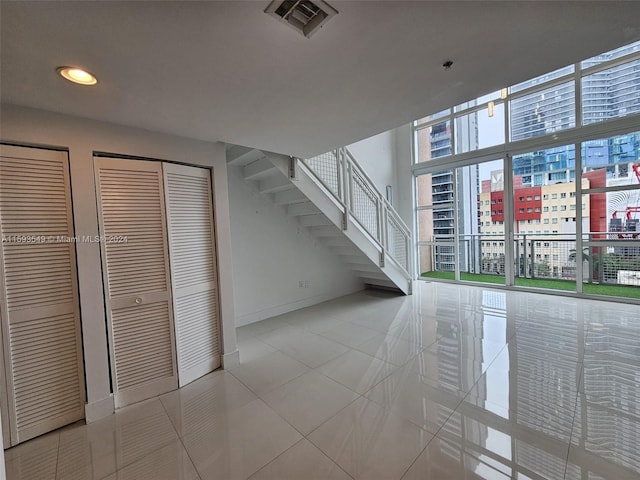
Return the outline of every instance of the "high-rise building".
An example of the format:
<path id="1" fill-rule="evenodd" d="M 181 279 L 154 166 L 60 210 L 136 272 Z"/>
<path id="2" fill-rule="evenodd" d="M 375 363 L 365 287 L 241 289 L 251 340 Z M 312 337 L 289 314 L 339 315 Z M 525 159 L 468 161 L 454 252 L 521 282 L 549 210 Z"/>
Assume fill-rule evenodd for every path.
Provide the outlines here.
<path id="1" fill-rule="evenodd" d="M 516 99 L 511 102 L 511 140 L 519 140 L 574 127 L 580 124 L 586 125 L 616 118 L 640 111 L 640 59 L 584 75 L 581 83 L 582 119 L 575 119 L 575 95 L 574 82 L 570 80 Z M 538 186 L 571 181 L 575 178 L 575 153 L 573 144 L 515 156 L 513 160 L 514 175 L 520 175 L 525 186 Z M 636 133 L 618 137 L 588 142 L 587 147 L 582 153 L 582 165 L 587 170 L 608 167 L 608 177 L 626 176 L 626 171 L 618 171 L 614 164 L 638 161 L 640 136 Z M 582 61 L 582 70 L 639 50 L 640 42 Z M 573 72 L 573 65 L 512 87 L 513 93 Z"/>
<path id="2" fill-rule="evenodd" d="M 457 176 L 454 170 L 445 170 L 431 174 L 431 182 L 420 182 L 418 188 L 423 190 L 420 194 L 433 206 L 432 215 L 419 218 L 419 227 L 424 237 L 437 242 L 455 242 L 455 233 L 462 234 L 477 232 L 478 218 L 477 196 L 478 188 L 478 167 L 469 167 L 458 171 Z M 452 154 L 452 134 L 450 122 L 446 121 L 429 128 L 429 135 L 418 142 L 418 155 L 422 162 Z M 477 115 L 473 114 L 465 117 L 463 122 L 457 122 L 455 131 L 457 148 L 465 151 L 477 149 L 478 139 Z M 430 269 L 449 271 L 455 270 L 455 249 L 451 246 L 434 246 L 433 265 L 428 265 Z M 462 251 L 460 261 L 461 265 L 466 265 L 468 260 Z M 458 232 L 455 231 L 454 222 L 455 215 L 458 221 Z M 457 192 L 457 212 L 455 207 L 454 192 Z M 422 260 L 420 265 L 427 266 Z"/>
<path id="3" fill-rule="evenodd" d="M 518 141 L 640 112 L 640 60 L 622 62 L 601 70 L 598 65 L 640 50 L 640 41 L 620 49 L 588 59 L 581 64 L 580 109 L 576 110 L 575 64 L 511 87 L 508 100 L 510 141 Z M 420 249 L 421 270 L 455 270 L 455 249 L 451 244 L 459 242 L 459 271 L 476 273 L 487 270 L 483 264 L 490 258 L 492 262 L 490 271 L 503 272 L 504 263 L 504 216 L 499 204 L 484 209 L 484 202 L 504 200 L 503 187 L 489 186 L 484 190 L 480 184 L 480 171 L 486 184 L 488 167 L 475 165 L 431 174 L 428 182 L 417 182 L 424 200 L 428 189 L 432 201 L 419 205 L 432 205 L 433 211 L 418 216 L 422 241 L 435 241 L 436 246 Z M 575 274 L 576 194 L 576 146 L 572 144 L 543 148 L 512 157 L 514 188 L 518 189 L 514 203 L 514 233 L 524 235 L 566 235 L 566 242 L 555 242 L 556 248 L 563 247 L 564 251 L 527 250 L 526 254 L 540 256 L 522 262 L 539 266 L 551 276 L 568 278 Z M 505 129 L 500 121 L 492 123 L 480 109 L 468 114 L 456 115 L 454 120 L 447 119 L 418 131 L 418 154 L 420 162 L 471 151 L 497 144 L 495 130 Z M 583 189 L 629 184 L 637 181 L 632 170 L 640 161 L 640 133 L 636 132 L 617 136 L 583 142 L 581 154 Z M 640 231 L 640 201 L 634 193 L 624 194 L 589 194 L 582 199 L 583 232 L 590 233 L 592 239 L 602 238 L 591 232 L 615 231 L 624 238 Z M 519 197 L 544 196 L 540 189 L 548 190 L 550 195 L 566 195 L 570 203 L 554 205 L 548 200 L 537 206 L 519 202 Z M 495 92 L 453 108 L 453 113 L 480 106 L 502 93 Z M 617 255 L 635 256 L 639 250 L 625 247 L 611 252 Z M 446 111 L 420 121 L 427 121 L 441 117 Z M 451 201 L 457 191 L 457 208 Z M 491 191 L 491 198 L 481 198 L 484 193 Z M 492 235 L 490 242 L 478 236 Z M 549 242 L 534 242 L 543 246 Z M 451 245 L 436 245 L 447 241 Z M 529 275 L 524 266 L 522 274 Z"/>

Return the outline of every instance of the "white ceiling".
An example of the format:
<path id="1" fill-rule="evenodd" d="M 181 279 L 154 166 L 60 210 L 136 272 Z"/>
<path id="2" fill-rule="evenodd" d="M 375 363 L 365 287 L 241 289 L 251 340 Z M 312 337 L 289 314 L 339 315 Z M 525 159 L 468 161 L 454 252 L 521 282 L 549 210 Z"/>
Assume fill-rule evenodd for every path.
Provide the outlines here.
<path id="1" fill-rule="evenodd" d="M 123 2 L 101 1 L 65 2 L 0 2 L 1 28 L 1 101 L 212 141 L 222 141 L 302 156 L 314 154 L 371 136 L 441 109 L 627 43 L 640 39 L 640 2 L 539 2 L 329 1 L 340 13 L 310 40 L 262 12 L 270 1 L 240 1 L 226 2 Z M 54 74 L 59 65 L 81 66 L 97 75 L 101 83 L 96 87 L 79 87 L 66 82 Z M 447 58 L 455 62 L 452 69 L 445 72 L 441 65 Z"/>

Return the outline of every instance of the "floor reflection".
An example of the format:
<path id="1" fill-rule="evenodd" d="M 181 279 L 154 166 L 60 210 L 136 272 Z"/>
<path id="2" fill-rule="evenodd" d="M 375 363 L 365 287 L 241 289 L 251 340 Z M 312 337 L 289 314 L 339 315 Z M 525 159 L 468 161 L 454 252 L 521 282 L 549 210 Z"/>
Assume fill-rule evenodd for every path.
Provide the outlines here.
<path id="1" fill-rule="evenodd" d="M 436 283 L 420 283 L 408 298 L 368 290 L 237 329 L 242 364 L 227 371 L 218 371 L 179 390 L 140 405 L 132 406 L 92 425 L 74 425 L 5 451 L 8 480 L 37 479 L 239 479 L 492 480 L 511 479 L 639 480 L 640 468 L 640 306 Z"/>

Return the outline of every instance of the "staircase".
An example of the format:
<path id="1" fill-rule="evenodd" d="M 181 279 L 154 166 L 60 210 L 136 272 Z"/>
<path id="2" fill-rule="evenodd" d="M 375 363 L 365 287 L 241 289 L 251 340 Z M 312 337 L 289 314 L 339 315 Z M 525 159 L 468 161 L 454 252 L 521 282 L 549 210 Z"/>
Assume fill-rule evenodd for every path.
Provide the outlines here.
<path id="1" fill-rule="evenodd" d="M 365 284 L 398 290 L 405 294 L 411 294 L 412 280 L 410 254 L 411 236 L 410 231 L 394 209 L 377 189 L 346 148 L 342 148 L 308 159 L 302 159 L 236 145 L 229 145 L 226 152 L 228 165 L 241 166 L 245 180 L 255 182 L 258 190 L 263 194 L 270 197 L 273 202 L 286 208 L 288 215 L 296 217 L 300 225 L 309 229 L 311 233 L 337 255 Z"/>

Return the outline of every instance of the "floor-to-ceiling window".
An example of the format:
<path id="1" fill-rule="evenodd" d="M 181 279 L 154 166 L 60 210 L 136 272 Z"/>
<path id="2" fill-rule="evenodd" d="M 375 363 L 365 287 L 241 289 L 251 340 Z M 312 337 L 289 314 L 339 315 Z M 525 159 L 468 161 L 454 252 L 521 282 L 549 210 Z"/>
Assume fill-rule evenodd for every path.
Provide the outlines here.
<path id="1" fill-rule="evenodd" d="M 417 266 L 421 278 L 471 281 L 640 299 L 640 41 L 461 104 L 414 122 L 414 167 L 416 199 Z"/>

